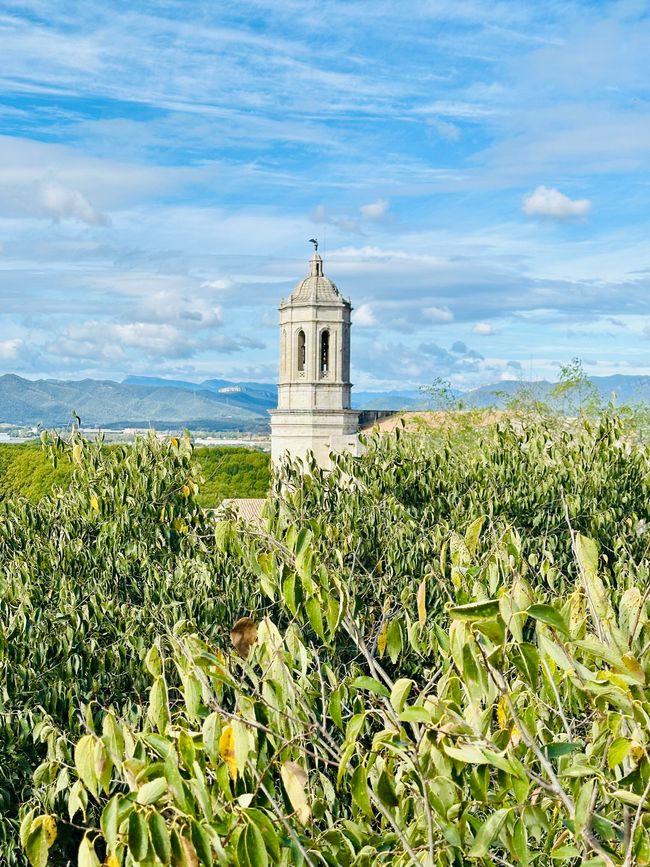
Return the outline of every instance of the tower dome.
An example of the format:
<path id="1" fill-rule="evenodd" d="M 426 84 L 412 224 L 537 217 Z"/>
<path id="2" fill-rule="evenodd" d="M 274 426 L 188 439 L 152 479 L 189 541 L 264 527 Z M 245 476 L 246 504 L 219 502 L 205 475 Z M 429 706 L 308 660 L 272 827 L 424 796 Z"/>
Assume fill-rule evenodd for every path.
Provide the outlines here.
<path id="1" fill-rule="evenodd" d="M 296 284 L 290 297 L 292 303 L 324 303 L 340 301 L 341 295 L 336 285 L 329 278 L 324 275 L 322 257 L 315 251 L 309 261 L 310 271 L 309 275 L 301 280 Z"/>

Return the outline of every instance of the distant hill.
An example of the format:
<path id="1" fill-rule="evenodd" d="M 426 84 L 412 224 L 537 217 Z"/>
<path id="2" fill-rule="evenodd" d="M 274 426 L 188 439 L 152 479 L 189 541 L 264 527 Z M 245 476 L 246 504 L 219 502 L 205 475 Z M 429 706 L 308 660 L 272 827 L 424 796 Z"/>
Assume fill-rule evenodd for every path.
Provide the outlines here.
<path id="1" fill-rule="evenodd" d="M 465 393 L 460 397 L 467 407 L 483 408 L 490 407 L 503 408 L 511 398 L 515 398 L 521 391 L 526 391 L 541 401 L 547 401 L 555 384 L 545 380 L 531 382 L 506 381 L 493 385 L 484 386 Z M 650 376 L 613 375 L 602 377 L 590 377 L 590 382 L 597 388 L 602 401 L 607 402 L 614 396 L 617 404 L 633 405 L 650 401 Z"/>
<path id="2" fill-rule="evenodd" d="M 210 379 L 198 384 L 182 380 L 167 380 L 159 377 L 131 376 L 121 382 L 87 379 L 78 381 L 44 380 L 31 381 L 12 374 L 0 376 L 0 423 L 30 426 L 39 425 L 60 427 L 69 423 L 71 410 L 75 410 L 86 427 L 120 428 L 154 426 L 162 429 L 185 427 L 207 430 L 269 431 L 268 411 L 277 405 L 277 386 L 269 383 L 241 383 L 220 379 Z M 467 407 L 502 407 L 522 389 L 533 392 L 540 400 L 546 400 L 554 384 L 543 380 L 532 383 L 508 381 L 475 389 L 460 396 Z M 353 391 L 353 406 L 357 409 L 393 410 L 414 410 L 427 408 L 427 396 L 416 389 L 384 392 Z M 605 402 L 616 393 L 618 403 L 650 402 L 650 376 L 615 376 L 591 378 Z"/>
<path id="3" fill-rule="evenodd" d="M 14 375 L 0 376 L 0 422 L 21 425 L 63 426 L 69 422 L 72 409 L 78 414 L 86 427 L 100 426 L 106 428 L 143 427 L 175 428 L 185 426 L 196 429 L 219 430 L 262 430 L 268 427 L 267 409 L 275 405 L 275 398 L 271 395 L 252 396 L 244 391 L 221 392 L 200 386 L 189 389 L 160 380 L 155 384 L 118 383 L 110 381 L 88 379 L 79 381 L 39 380 L 33 382 Z"/>

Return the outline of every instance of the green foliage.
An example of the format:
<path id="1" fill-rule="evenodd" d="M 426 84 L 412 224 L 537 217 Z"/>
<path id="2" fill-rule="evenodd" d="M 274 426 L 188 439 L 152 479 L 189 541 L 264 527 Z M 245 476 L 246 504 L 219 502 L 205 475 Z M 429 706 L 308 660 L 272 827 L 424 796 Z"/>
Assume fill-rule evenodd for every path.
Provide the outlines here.
<path id="1" fill-rule="evenodd" d="M 500 425 L 441 443 L 425 433 L 375 437 L 362 458 L 341 455 L 331 472 L 289 465 L 275 482 L 263 529 L 205 514 L 194 501 L 200 476 L 189 444 L 145 441 L 111 454 L 78 440 L 55 446 L 75 462 L 74 484 L 57 499 L 7 507 L 0 537 L 4 660 L 9 660 L 0 722 L 8 736 L 0 746 L 11 799 L 22 801 L 20 840 L 32 863 L 120 864 L 230 865 L 521 864 L 640 864 L 649 861 L 650 692 L 647 523 L 650 488 L 650 450 L 629 438 L 620 418 L 606 416 L 565 428 L 551 422 Z M 6 852 L 17 835 L 9 812 Z"/>
<path id="2" fill-rule="evenodd" d="M 199 447 L 194 452 L 195 458 L 200 465 L 204 480 L 198 498 L 199 505 L 215 508 L 224 498 L 262 498 L 266 496 L 270 483 L 270 454 L 243 447 Z"/>
<path id="3" fill-rule="evenodd" d="M 55 486 L 64 486 L 69 483 L 72 473 L 71 464 L 62 462 L 55 468 L 47 454 L 41 449 L 40 444 L 29 443 L 27 444 L 0 444 L 0 501 L 12 497 L 25 497 L 34 502 L 51 493 Z"/>
<path id="4" fill-rule="evenodd" d="M 197 501 L 204 507 L 214 508 L 225 498 L 265 497 L 270 481 L 269 454 L 244 447 L 202 447 L 195 450 L 195 458 L 200 463 L 204 480 Z M 66 487 L 70 482 L 72 475 L 72 465 L 66 461 L 59 462 L 56 467 L 38 444 L 0 444 L 0 500 L 22 496 L 34 502 L 50 494 L 57 487 Z"/>

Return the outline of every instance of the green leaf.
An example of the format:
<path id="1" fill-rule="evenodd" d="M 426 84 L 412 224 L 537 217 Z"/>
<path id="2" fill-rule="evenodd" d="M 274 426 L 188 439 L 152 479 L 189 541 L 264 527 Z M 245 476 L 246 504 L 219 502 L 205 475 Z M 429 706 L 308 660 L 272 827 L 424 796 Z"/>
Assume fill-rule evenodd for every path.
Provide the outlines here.
<path id="1" fill-rule="evenodd" d="M 513 849 L 518 861 L 523 867 L 527 867 L 530 862 L 530 852 L 528 846 L 528 834 L 526 825 L 521 816 L 515 821 L 513 836 Z"/>
<path id="2" fill-rule="evenodd" d="M 46 830 L 42 823 L 37 824 L 34 822 L 26 837 L 24 848 L 30 863 L 34 867 L 46 867 L 49 849 Z"/>
<path id="3" fill-rule="evenodd" d="M 118 824 L 120 795 L 115 795 L 109 801 L 103 809 L 100 820 L 100 826 L 109 851 L 111 853 L 115 853 L 118 839 Z"/>
<path id="4" fill-rule="evenodd" d="M 149 805 L 153 804 L 161 798 L 167 791 L 168 786 L 167 781 L 164 777 L 158 777 L 144 784 L 138 791 L 136 800 L 139 805 Z"/>
<path id="5" fill-rule="evenodd" d="M 169 833 L 163 816 L 156 812 L 151 812 L 147 819 L 149 835 L 155 853 L 159 860 L 164 864 L 169 864 L 171 857 L 171 842 Z"/>
<path id="6" fill-rule="evenodd" d="M 330 717 L 339 730 L 343 731 L 344 727 L 342 717 L 341 698 L 342 688 L 338 687 L 331 694 L 328 706 Z"/>
<path id="7" fill-rule="evenodd" d="M 155 680 L 150 692 L 149 706 L 147 715 L 152 724 L 156 726 L 160 734 L 164 734 L 170 721 L 168 705 L 168 700 L 167 687 L 163 677 L 159 676 Z"/>
<path id="8" fill-rule="evenodd" d="M 322 605 L 321 600 L 317 597 L 312 597 L 305 602 L 304 605 L 308 618 L 309 622 L 316 633 L 323 642 L 325 639 L 322 616 Z"/>
<path id="9" fill-rule="evenodd" d="M 431 722 L 431 713 L 423 707 L 417 706 L 408 706 L 403 709 L 399 715 L 400 721 L 409 723 L 426 722 Z"/>
<path id="10" fill-rule="evenodd" d="M 355 768 L 350 781 L 350 788 L 353 800 L 367 818 L 372 819 L 374 815 L 372 809 L 368 790 L 367 777 L 367 770 L 362 764 Z"/>
<path id="11" fill-rule="evenodd" d="M 357 689 L 366 690 L 377 695 L 388 698 L 390 697 L 390 693 L 386 687 L 374 678 L 366 676 L 358 676 L 351 682 L 351 686 Z"/>
<path id="12" fill-rule="evenodd" d="M 598 548 L 595 541 L 576 532 L 575 537 L 575 543 L 576 553 L 580 564 L 587 576 L 592 576 L 598 573 Z"/>
<path id="13" fill-rule="evenodd" d="M 395 808 L 400 804 L 396 794 L 393 782 L 385 768 L 380 775 L 375 788 L 376 793 L 383 805 L 389 808 Z"/>
<path id="14" fill-rule="evenodd" d="M 246 811 L 246 815 L 257 827 L 261 832 L 267 852 L 269 856 L 271 865 L 280 862 L 280 842 L 274 826 L 274 821 L 269 816 L 261 810 L 256 808 L 251 808 Z"/>
<path id="15" fill-rule="evenodd" d="M 499 600 L 488 600 L 456 606 L 448 607 L 448 614 L 452 619 L 472 621 L 493 618 L 499 613 Z"/>
<path id="16" fill-rule="evenodd" d="M 162 661 L 158 647 L 154 643 L 145 656 L 145 664 L 152 677 L 157 678 L 162 674 Z"/>
<path id="17" fill-rule="evenodd" d="M 486 519 L 486 516 L 480 516 L 470 524 L 465 533 L 465 544 L 471 556 L 474 557 L 483 525 Z"/>
<path id="18" fill-rule="evenodd" d="M 100 867 L 100 862 L 95 850 L 94 845 L 88 835 L 85 835 L 80 844 L 78 854 L 78 867 Z"/>
<path id="19" fill-rule="evenodd" d="M 75 767 L 80 778 L 87 790 L 97 797 L 98 781 L 95 769 L 95 743 L 96 739 L 94 735 L 89 734 L 80 738 L 75 747 L 74 755 Z"/>
<path id="20" fill-rule="evenodd" d="M 400 678 L 395 682 L 390 694 L 390 700 L 393 708 L 399 715 L 404 708 L 405 703 L 414 684 L 414 681 L 408 678 Z"/>
<path id="21" fill-rule="evenodd" d="M 468 857 L 473 858 L 481 858 L 486 856 L 492 843 L 496 840 L 508 816 L 511 812 L 513 808 L 502 808 L 491 814 L 486 821 L 482 824 L 468 853 Z"/>
<path id="22" fill-rule="evenodd" d="M 135 810 L 129 815 L 128 826 L 128 845 L 130 853 L 135 861 L 141 861 L 146 857 L 149 844 L 149 840 L 147 826 L 141 813 Z"/>
<path id="23" fill-rule="evenodd" d="M 263 837 L 260 831 L 254 822 L 250 821 L 249 822 L 239 838 L 237 846 L 237 855 L 240 867 L 268 867 L 268 856 Z"/>
<path id="24" fill-rule="evenodd" d="M 586 824 L 591 805 L 595 783 L 593 779 L 583 782 L 580 787 L 575 803 L 575 818 L 574 822 L 575 828 L 574 832 L 576 839 L 580 839 Z"/>
<path id="25" fill-rule="evenodd" d="M 569 742 L 560 741 L 556 742 L 552 742 L 544 745 L 543 748 L 546 754 L 549 759 L 554 759 L 568 755 L 583 748 L 583 744 L 574 742 Z"/>
<path id="26" fill-rule="evenodd" d="M 355 743 L 367 716 L 367 712 L 363 713 L 360 713 L 353 716 L 348 723 L 345 735 L 345 739 L 346 743 Z"/>
<path id="27" fill-rule="evenodd" d="M 387 633 L 387 647 L 388 655 L 392 663 L 395 664 L 403 648 L 403 640 L 400 619 L 396 617 L 390 622 Z"/>
<path id="28" fill-rule="evenodd" d="M 71 788 L 68 800 L 68 814 L 71 822 L 79 811 L 81 812 L 85 820 L 88 803 L 88 793 L 81 780 L 77 780 Z"/>
<path id="29" fill-rule="evenodd" d="M 36 807 L 27 812 L 21 821 L 19 833 L 20 842 L 24 849 L 28 837 L 31 825 L 37 812 Z"/>
<path id="30" fill-rule="evenodd" d="M 535 692 L 539 683 L 540 664 L 539 653 L 537 647 L 531 643 L 522 642 L 513 646 L 511 650 L 511 658 L 522 677 Z"/>
<path id="31" fill-rule="evenodd" d="M 617 789 L 611 793 L 612 796 L 623 803 L 630 805 L 637 808 L 642 802 L 641 796 L 632 791 Z"/>
<path id="32" fill-rule="evenodd" d="M 221 717 L 217 712 L 213 712 L 207 717 L 203 723 L 202 729 L 204 750 L 208 758 L 213 765 L 217 765 L 220 759 L 219 748 L 219 740 L 221 733 Z"/>
<path id="33" fill-rule="evenodd" d="M 191 835 L 194 846 L 200 861 L 206 867 L 212 867 L 213 862 L 212 849 L 209 837 L 207 833 L 198 822 L 193 821 L 191 827 Z"/>
<path id="34" fill-rule="evenodd" d="M 553 860 L 562 861 L 571 860 L 580 857 L 580 851 L 575 846 L 568 844 L 564 844 L 552 849 L 550 855 Z M 587 863 L 583 861 L 582 864 Z"/>
<path id="35" fill-rule="evenodd" d="M 478 747 L 471 744 L 462 744 L 450 745 L 444 744 L 444 750 L 447 755 L 456 760 L 468 764 L 475 764 L 479 765 L 488 763 L 488 759 Z"/>
<path id="36" fill-rule="evenodd" d="M 167 781 L 170 794 L 180 809 L 184 812 L 188 812 L 188 807 L 186 795 L 182 777 L 179 770 L 175 751 L 170 751 L 165 760 L 164 774 Z"/>
<path id="37" fill-rule="evenodd" d="M 607 755 L 607 764 L 609 769 L 611 770 L 623 761 L 627 756 L 633 743 L 629 739 L 622 737 L 617 737 L 610 745 Z"/>
<path id="38" fill-rule="evenodd" d="M 527 610 L 527 614 L 537 620 L 553 628 L 567 636 L 569 635 L 569 631 L 563 617 L 556 609 L 549 605 L 540 603 L 530 606 Z"/>

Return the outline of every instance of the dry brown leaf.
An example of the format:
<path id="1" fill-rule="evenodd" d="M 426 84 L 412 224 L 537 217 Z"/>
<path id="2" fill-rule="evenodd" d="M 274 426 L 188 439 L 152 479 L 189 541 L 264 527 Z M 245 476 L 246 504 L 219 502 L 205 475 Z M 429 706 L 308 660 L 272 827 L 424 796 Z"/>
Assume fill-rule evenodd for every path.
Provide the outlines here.
<path id="1" fill-rule="evenodd" d="M 231 629 L 230 637 L 237 652 L 244 658 L 248 657 L 251 648 L 255 643 L 257 639 L 257 627 L 254 621 L 249 617 L 243 617 L 238 620 Z"/>
<path id="2" fill-rule="evenodd" d="M 185 861 L 188 867 L 199 867 L 199 861 L 197 853 L 192 841 L 188 838 L 183 836 L 180 840 Z"/>

